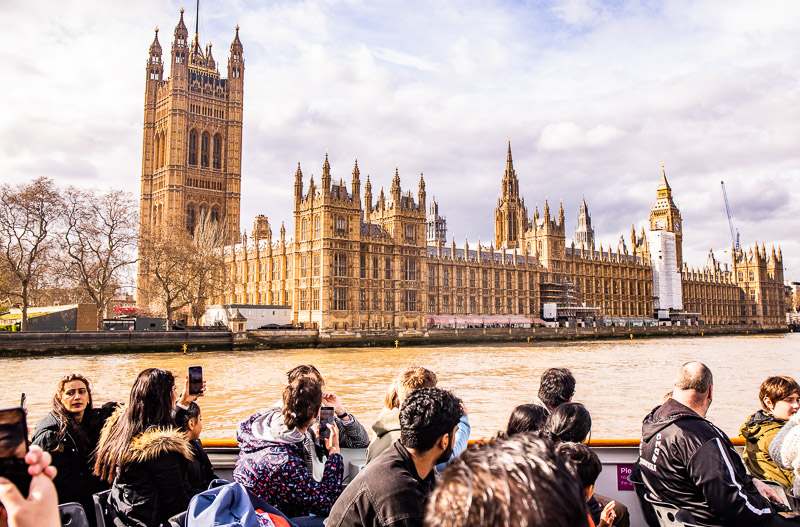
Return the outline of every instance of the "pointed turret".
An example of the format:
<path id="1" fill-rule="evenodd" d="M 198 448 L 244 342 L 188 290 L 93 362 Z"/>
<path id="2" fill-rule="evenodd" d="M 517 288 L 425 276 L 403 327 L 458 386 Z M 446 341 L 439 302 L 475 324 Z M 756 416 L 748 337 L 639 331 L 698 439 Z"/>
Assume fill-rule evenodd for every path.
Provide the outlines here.
<path id="1" fill-rule="evenodd" d="M 354 202 L 360 204 L 360 191 L 361 187 L 360 180 L 360 172 L 356 158 L 352 174 L 352 198 Z"/>
<path id="2" fill-rule="evenodd" d="M 155 82 L 163 80 L 163 73 L 162 50 L 158 38 L 159 29 L 156 26 L 154 40 L 149 49 L 149 57 L 147 65 L 147 73 L 148 87 L 151 80 Z"/>
<path id="3" fill-rule="evenodd" d="M 365 220 L 369 221 L 372 210 L 372 187 L 369 174 L 367 176 L 365 187 L 364 203 L 363 205 L 365 213 Z"/>
<path id="4" fill-rule="evenodd" d="M 326 198 L 330 196 L 331 184 L 331 177 L 330 166 L 328 158 L 328 153 L 326 152 L 322 170 L 321 183 L 321 187 L 323 194 Z"/>
<path id="5" fill-rule="evenodd" d="M 560 202 L 559 209 L 558 222 L 559 220 L 559 228 L 563 228 L 565 219 L 564 217 L 563 202 Z"/>
<path id="6" fill-rule="evenodd" d="M 549 224 L 550 218 L 550 213 L 549 204 L 547 198 L 546 198 L 543 215 L 544 213 L 544 218 Z"/>
<path id="7" fill-rule="evenodd" d="M 400 185 L 399 170 L 397 166 L 390 190 L 395 209 L 399 211 L 400 205 L 400 201 L 401 189 Z"/>
<path id="8" fill-rule="evenodd" d="M 298 160 L 297 169 L 295 175 L 295 181 L 294 185 L 295 195 L 295 202 L 298 203 L 302 200 L 303 196 L 303 177 L 301 169 L 300 163 Z"/>
<path id="9" fill-rule="evenodd" d="M 422 170 L 420 174 L 418 197 L 418 210 L 424 212 L 426 209 L 426 198 L 425 183 Z"/>
<path id="10" fill-rule="evenodd" d="M 662 163 L 662 174 L 660 182 L 657 188 L 659 198 L 671 198 L 671 188 L 668 182 L 666 177 L 664 163 Z"/>
<path id="11" fill-rule="evenodd" d="M 228 81 L 231 85 L 231 92 L 237 96 L 236 102 L 242 102 L 243 80 L 245 65 L 243 55 L 243 47 L 239 37 L 239 26 L 235 25 L 235 37 L 230 47 L 230 56 L 228 62 Z"/>
<path id="12" fill-rule="evenodd" d="M 172 46 L 171 74 L 172 78 L 186 78 L 188 70 L 188 54 L 189 50 L 188 35 L 188 31 L 184 22 L 184 11 L 181 7 L 180 14 L 180 19 L 174 31 L 174 38 Z"/>
<path id="13" fill-rule="evenodd" d="M 206 66 L 209 70 L 216 71 L 216 63 L 212 55 L 212 44 L 213 43 L 209 42 L 206 47 Z"/>
<path id="14" fill-rule="evenodd" d="M 515 200 L 518 196 L 518 181 L 513 166 L 513 162 L 511 148 L 509 139 L 508 143 L 506 167 L 503 179 L 503 200 L 506 201 Z"/>

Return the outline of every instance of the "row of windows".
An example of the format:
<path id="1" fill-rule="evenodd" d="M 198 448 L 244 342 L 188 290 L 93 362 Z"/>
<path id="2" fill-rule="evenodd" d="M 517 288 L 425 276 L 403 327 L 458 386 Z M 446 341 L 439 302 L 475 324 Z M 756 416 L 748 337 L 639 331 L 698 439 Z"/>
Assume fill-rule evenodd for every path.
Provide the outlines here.
<path id="1" fill-rule="evenodd" d="M 194 178 L 187 178 L 187 185 L 191 187 L 205 189 L 223 191 L 223 183 L 218 181 L 210 181 L 202 179 Z"/>
<path id="2" fill-rule="evenodd" d="M 190 112 L 201 115 L 223 119 L 225 118 L 225 111 L 221 109 L 218 109 L 196 104 L 190 104 Z"/>
<path id="3" fill-rule="evenodd" d="M 188 204 L 186 210 L 186 224 L 187 232 L 191 235 L 193 235 L 198 219 L 201 219 L 207 216 L 213 222 L 218 222 L 220 218 L 219 208 L 216 205 L 212 207 L 210 213 L 205 205 L 201 205 L 197 211 L 194 204 Z"/>
<path id="4" fill-rule="evenodd" d="M 207 132 L 203 132 L 201 136 L 197 130 L 191 130 L 189 134 L 189 165 L 198 166 L 198 142 L 199 144 L 199 165 L 205 168 L 209 167 L 209 158 L 211 142 L 212 142 L 211 135 Z M 221 169 L 222 149 L 222 136 L 216 133 L 213 138 L 213 148 L 211 152 L 212 169 Z"/>

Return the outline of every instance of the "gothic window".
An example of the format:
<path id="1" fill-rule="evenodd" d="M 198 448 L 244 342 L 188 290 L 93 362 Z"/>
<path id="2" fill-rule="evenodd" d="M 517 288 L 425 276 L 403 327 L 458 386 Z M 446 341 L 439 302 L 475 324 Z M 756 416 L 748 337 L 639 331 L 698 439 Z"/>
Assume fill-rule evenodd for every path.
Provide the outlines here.
<path id="1" fill-rule="evenodd" d="M 487 297 L 483 297 L 482 302 L 482 313 L 485 314 L 489 314 L 489 300 Z"/>
<path id="2" fill-rule="evenodd" d="M 486 269 L 482 270 L 482 287 L 484 288 L 488 288 L 488 273 Z"/>
<path id="3" fill-rule="evenodd" d="M 415 265 L 415 260 L 412 258 L 407 258 L 405 261 L 405 280 L 412 281 L 416 280 Z"/>
<path id="4" fill-rule="evenodd" d="M 196 221 L 195 208 L 193 204 L 188 204 L 186 212 L 186 225 L 187 231 L 191 236 L 194 232 L 195 224 Z"/>
<path id="5" fill-rule="evenodd" d="M 341 277 L 347 276 L 347 270 L 346 253 L 334 253 L 334 276 Z"/>
<path id="6" fill-rule="evenodd" d="M 406 237 L 406 241 L 414 241 L 414 227 L 410 225 L 406 226 L 406 230 L 405 233 Z"/>
<path id="7" fill-rule="evenodd" d="M 500 289 L 501 285 L 500 284 L 501 276 L 500 278 L 501 272 L 499 271 L 495 271 L 494 276 L 494 284 L 495 289 Z"/>
<path id="8" fill-rule="evenodd" d="M 442 286 L 445 287 L 449 287 L 449 269 L 443 267 L 442 272 Z"/>
<path id="9" fill-rule="evenodd" d="M 502 314 L 501 307 L 501 301 L 500 297 L 496 297 L 495 300 L 495 314 Z"/>
<path id="10" fill-rule="evenodd" d="M 456 297 L 456 313 L 458 314 L 462 314 L 463 312 L 463 297 L 458 296 L 460 297 Z"/>
<path id="11" fill-rule="evenodd" d="M 386 257 L 385 262 L 385 279 L 389 280 L 392 278 L 391 259 Z"/>
<path id="12" fill-rule="evenodd" d="M 195 130 L 191 130 L 189 136 L 189 165 L 197 165 L 198 161 L 197 158 L 198 150 L 197 152 L 198 144 L 198 132 Z"/>
<path id="13" fill-rule="evenodd" d="M 416 291 L 412 290 L 406 290 L 404 295 L 405 305 L 405 311 L 411 312 L 416 311 Z"/>
<path id="14" fill-rule="evenodd" d="M 313 257 L 313 276 L 319 276 L 320 272 L 320 256 L 316 253 Z"/>
<path id="15" fill-rule="evenodd" d="M 217 169 L 221 169 L 221 157 L 222 139 L 220 135 L 216 134 L 213 140 L 213 168 Z"/>
<path id="16" fill-rule="evenodd" d="M 475 274 L 475 270 L 470 270 L 469 275 L 469 286 L 473 288 L 475 287 L 475 278 L 476 278 Z M 474 308 L 472 311 L 474 312 Z"/>
<path id="17" fill-rule="evenodd" d="M 212 222 L 218 222 L 219 220 L 219 212 L 218 207 L 214 206 L 215 207 L 212 207 L 210 218 Z"/>
<path id="18" fill-rule="evenodd" d="M 302 256 L 301 259 L 301 265 L 300 274 L 301 278 L 304 278 L 308 276 L 308 257 L 306 256 Z"/>
<path id="19" fill-rule="evenodd" d="M 347 309 L 346 300 L 346 288 L 334 288 L 334 304 L 333 309 L 336 310 L 342 310 L 342 311 Z"/>
<path id="20" fill-rule="evenodd" d="M 429 287 L 435 287 L 436 285 L 436 268 L 432 266 L 429 268 L 428 279 L 429 277 L 428 283 Z"/>
<path id="21" fill-rule="evenodd" d="M 385 295 L 385 304 L 384 309 L 387 311 L 392 311 L 394 310 L 394 306 L 393 291 L 391 290 L 386 290 Z"/>
<path id="22" fill-rule="evenodd" d="M 360 278 L 367 278 L 366 263 L 366 256 L 361 254 L 360 259 Z M 367 308 L 362 308 L 365 309 Z"/>
<path id="23" fill-rule="evenodd" d="M 209 150 L 210 134 L 207 132 L 203 132 L 201 140 L 201 167 L 209 167 Z"/>
<path id="24" fill-rule="evenodd" d="M 314 217 L 314 237 L 318 239 L 321 235 L 321 222 L 319 217 L 317 216 L 318 217 Z"/>
<path id="25" fill-rule="evenodd" d="M 505 284 L 507 289 L 511 289 L 513 286 L 512 275 L 510 271 L 506 273 L 506 284 Z"/>
<path id="26" fill-rule="evenodd" d="M 470 296 L 469 304 L 470 314 L 475 314 L 477 313 L 476 304 L 476 299 L 474 296 Z"/>
<path id="27" fill-rule="evenodd" d="M 450 296 L 446 295 L 442 297 L 442 301 L 443 307 L 442 306 L 443 313 L 449 313 L 450 311 Z"/>
<path id="28" fill-rule="evenodd" d="M 429 295 L 428 296 L 428 313 L 431 314 L 435 314 L 435 296 L 431 294 Z"/>
<path id="29" fill-rule="evenodd" d="M 378 279 L 379 277 L 379 262 L 377 257 L 374 257 L 372 261 L 373 263 L 373 267 L 372 278 L 374 279 Z"/>
<path id="30" fill-rule="evenodd" d="M 359 299 L 360 299 L 359 306 L 360 310 L 365 311 L 368 309 L 368 302 L 367 291 L 364 289 L 360 289 L 359 294 L 360 292 Z"/>
<path id="31" fill-rule="evenodd" d="M 301 223 L 301 234 L 300 238 L 302 242 L 308 239 L 308 221 L 307 219 L 303 219 Z"/>
<path id="32" fill-rule="evenodd" d="M 314 289 L 312 292 L 312 309 L 317 310 L 319 310 L 320 306 L 319 301 L 319 289 Z"/>
<path id="33" fill-rule="evenodd" d="M 372 293 L 372 308 L 375 312 L 379 310 L 379 293 L 377 289 L 374 289 Z"/>
<path id="34" fill-rule="evenodd" d="M 308 310 L 308 291 L 306 290 L 301 290 L 300 293 L 300 310 Z"/>
<path id="35" fill-rule="evenodd" d="M 463 283 L 462 275 L 462 271 L 461 269 L 457 269 L 456 274 L 456 287 L 462 287 L 462 281 Z"/>
<path id="36" fill-rule="evenodd" d="M 337 234 L 343 235 L 346 231 L 346 222 L 344 217 L 342 216 L 338 216 L 336 220 L 336 228 Z"/>

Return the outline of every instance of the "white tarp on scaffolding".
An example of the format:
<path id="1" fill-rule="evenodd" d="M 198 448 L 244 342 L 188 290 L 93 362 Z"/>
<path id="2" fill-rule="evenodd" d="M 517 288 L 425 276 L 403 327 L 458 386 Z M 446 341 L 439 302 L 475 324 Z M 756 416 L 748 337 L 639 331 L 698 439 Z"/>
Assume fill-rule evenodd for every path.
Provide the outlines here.
<path id="1" fill-rule="evenodd" d="M 654 309 L 659 310 L 675 310 L 679 311 L 683 310 L 682 301 L 681 275 L 677 265 L 677 255 L 675 233 L 659 230 L 650 232 L 648 238 L 650 247 L 653 278 Z"/>

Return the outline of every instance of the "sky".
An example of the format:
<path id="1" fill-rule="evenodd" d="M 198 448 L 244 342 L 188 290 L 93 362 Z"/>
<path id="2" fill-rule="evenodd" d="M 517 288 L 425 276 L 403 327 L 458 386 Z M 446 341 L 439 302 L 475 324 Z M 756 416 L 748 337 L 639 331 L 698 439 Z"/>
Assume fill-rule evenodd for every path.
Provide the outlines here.
<path id="1" fill-rule="evenodd" d="M 249 232 L 256 214 L 268 215 L 275 233 L 283 220 L 291 226 L 294 173 L 299 159 L 307 183 L 312 173 L 318 182 L 326 151 L 334 179 L 344 178 L 348 186 L 356 157 L 364 181 L 369 173 L 374 195 L 389 188 L 396 166 L 404 189 L 416 193 L 420 171 L 424 172 L 428 200 L 435 196 L 455 243 L 489 243 L 510 138 L 517 177 L 530 214 L 548 199 L 552 212 L 563 202 L 568 243 L 574 236 L 581 199 L 586 199 L 599 245 L 616 247 L 620 236 L 647 224 L 663 165 L 683 220 L 683 255 L 691 267 L 702 267 L 711 248 L 719 261 L 730 262 L 731 238 L 720 183 L 724 179 L 736 227 L 746 248 L 758 242 L 782 247 L 786 279 L 800 280 L 799 200 L 800 162 L 800 5 L 792 0 L 763 3 L 727 0 L 602 2 L 598 0 L 460 1 L 309 0 L 305 1 L 200 0 L 200 42 L 213 42 L 213 54 L 224 77 L 231 43 L 238 23 L 245 56 L 241 226 Z M 0 127 L 0 185 L 46 176 L 63 185 L 126 189 L 138 196 L 141 168 L 145 65 L 156 25 L 166 61 L 181 6 L 191 33 L 197 12 L 193 1 L 0 0 L 0 100 L 4 101 Z"/>

